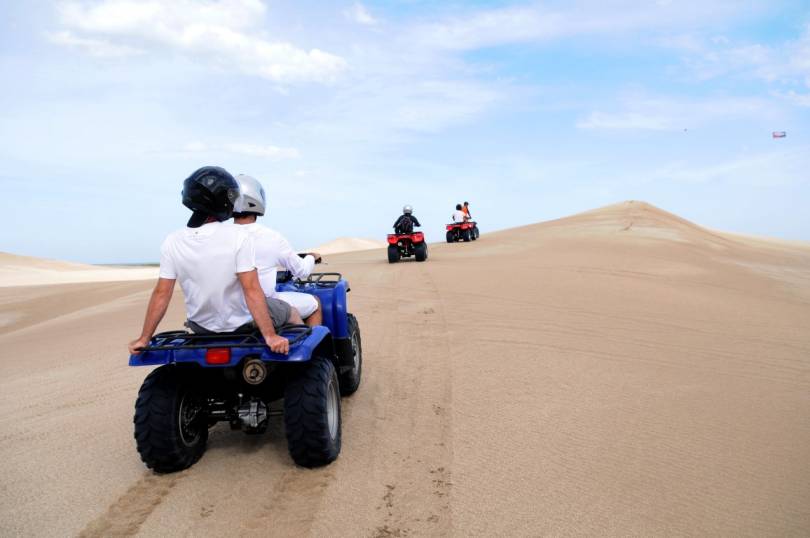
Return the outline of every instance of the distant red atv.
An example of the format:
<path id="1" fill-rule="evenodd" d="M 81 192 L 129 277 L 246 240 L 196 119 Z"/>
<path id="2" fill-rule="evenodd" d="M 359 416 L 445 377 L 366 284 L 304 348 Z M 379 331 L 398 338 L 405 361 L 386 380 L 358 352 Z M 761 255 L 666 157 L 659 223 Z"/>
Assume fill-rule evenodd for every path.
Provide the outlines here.
<path id="1" fill-rule="evenodd" d="M 408 257 L 415 256 L 416 261 L 421 262 L 427 260 L 428 254 L 428 248 L 425 242 L 423 232 L 415 232 L 408 234 L 388 234 L 388 259 L 389 263 L 394 263 L 398 261 L 403 257 Z"/>
<path id="2" fill-rule="evenodd" d="M 447 224 L 446 227 L 447 232 L 446 237 L 447 242 L 451 243 L 459 241 L 466 241 L 476 240 L 480 235 L 476 222 L 472 221 L 466 221 L 468 222 Z"/>

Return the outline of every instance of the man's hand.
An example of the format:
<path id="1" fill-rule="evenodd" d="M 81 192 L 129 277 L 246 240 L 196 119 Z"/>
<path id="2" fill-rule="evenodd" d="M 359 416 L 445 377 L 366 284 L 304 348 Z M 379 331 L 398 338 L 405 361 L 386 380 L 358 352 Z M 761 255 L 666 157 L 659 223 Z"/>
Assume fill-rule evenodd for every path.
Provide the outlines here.
<path id="1" fill-rule="evenodd" d="M 168 279 L 160 277 L 153 291 L 148 305 L 141 336 L 128 344 L 128 349 L 131 354 L 135 354 L 140 353 L 134 348 L 147 346 L 150 339 L 166 312 L 171 299 L 175 283 L 175 279 Z"/>
<path id="2" fill-rule="evenodd" d="M 138 354 L 140 353 L 139 349 L 148 345 L 150 339 L 142 336 L 128 344 L 128 347 L 130 354 Z"/>
<path id="3" fill-rule="evenodd" d="M 278 335 L 274 335 L 265 338 L 266 344 L 274 353 L 289 354 L 289 341 L 288 339 Z"/>
<path id="4" fill-rule="evenodd" d="M 322 258 L 320 254 L 316 252 L 310 252 L 309 254 L 313 257 L 316 264 L 321 263 L 322 259 Z"/>

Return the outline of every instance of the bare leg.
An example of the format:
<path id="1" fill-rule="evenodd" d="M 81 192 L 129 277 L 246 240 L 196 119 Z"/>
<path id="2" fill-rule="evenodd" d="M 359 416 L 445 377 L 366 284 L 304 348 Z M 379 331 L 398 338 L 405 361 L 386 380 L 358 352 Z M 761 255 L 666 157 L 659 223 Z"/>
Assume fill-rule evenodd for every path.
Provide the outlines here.
<path id="1" fill-rule="evenodd" d="M 305 324 L 301 317 L 297 309 L 293 307 L 290 307 L 290 314 L 288 323 L 292 324 L 299 325 Z"/>
<path id="2" fill-rule="evenodd" d="M 314 327 L 322 324 L 323 320 L 322 309 L 320 301 L 316 296 L 315 298 L 318 303 L 318 307 L 306 320 L 306 324 L 311 327 Z"/>

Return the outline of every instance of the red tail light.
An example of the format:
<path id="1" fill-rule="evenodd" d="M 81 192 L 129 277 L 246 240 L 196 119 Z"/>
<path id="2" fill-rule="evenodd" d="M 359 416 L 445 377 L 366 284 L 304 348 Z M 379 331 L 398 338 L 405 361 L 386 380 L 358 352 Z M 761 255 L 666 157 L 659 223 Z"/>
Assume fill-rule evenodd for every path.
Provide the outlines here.
<path id="1" fill-rule="evenodd" d="M 412 235 L 412 240 L 414 243 L 423 242 L 424 240 L 424 236 L 422 232 L 417 232 Z"/>
<path id="2" fill-rule="evenodd" d="M 211 348 L 206 351 L 206 357 L 205 359 L 207 364 L 227 364 L 230 362 L 231 352 L 230 348 Z"/>
<path id="3" fill-rule="evenodd" d="M 446 225 L 446 230 L 450 231 L 453 230 L 454 226 L 455 225 Z"/>
<path id="4" fill-rule="evenodd" d="M 398 241 L 397 236 L 398 235 L 392 234 L 388 234 L 387 238 L 389 244 L 397 244 Z"/>

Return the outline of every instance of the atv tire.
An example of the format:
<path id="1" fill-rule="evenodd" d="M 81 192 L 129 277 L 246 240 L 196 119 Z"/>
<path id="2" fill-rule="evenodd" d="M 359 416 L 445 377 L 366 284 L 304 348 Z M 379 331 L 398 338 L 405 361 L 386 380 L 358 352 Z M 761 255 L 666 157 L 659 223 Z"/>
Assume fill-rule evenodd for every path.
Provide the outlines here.
<path id="1" fill-rule="evenodd" d="M 329 464 L 337 458 L 341 448 L 341 427 L 339 381 L 336 371 L 331 361 L 317 356 L 311 359 L 296 376 L 286 384 L 284 399 L 284 420 L 289 453 L 297 465 L 310 468 Z"/>
<path id="2" fill-rule="evenodd" d="M 464 229 L 466 230 L 462 230 L 461 235 L 462 240 L 465 242 L 469 242 L 471 239 L 471 233 L 469 229 Z"/>
<path id="3" fill-rule="evenodd" d="M 359 387 L 361 381 L 362 369 L 362 345 L 359 326 L 358 322 L 353 314 L 348 314 L 348 327 L 352 353 L 354 361 L 354 365 L 352 369 L 338 375 L 340 392 L 341 396 L 348 396 L 353 394 Z"/>
<path id="4" fill-rule="evenodd" d="M 480 232 L 476 225 L 472 230 L 473 234 L 472 238 L 475 240 L 477 240 L 480 236 Z"/>
<path id="5" fill-rule="evenodd" d="M 159 473 L 169 473 L 186 469 L 198 461 L 205 451 L 208 437 L 208 423 L 205 400 L 181 374 L 177 367 L 168 365 L 156 369 L 147 376 L 139 391 L 135 406 L 134 425 L 134 434 L 138 452 L 147 467 Z"/>
<path id="6" fill-rule="evenodd" d="M 418 243 L 414 248 L 416 262 L 422 262 L 427 260 L 428 254 L 428 249 L 426 243 Z"/>
<path id="7" fill-rule="evenodd" d="M 388 263 L 395 263 L 399 261 L 400 257 L 399 251 L 396 245 L 388 245 Z"/>
<path id="8" fill-rule="evenodd" d="M 454 231 L 447 231 L 446 235 L 446 239 L 447 243 L 453 243 L 455 240 L 455 234 L 452 232 Z"/>

